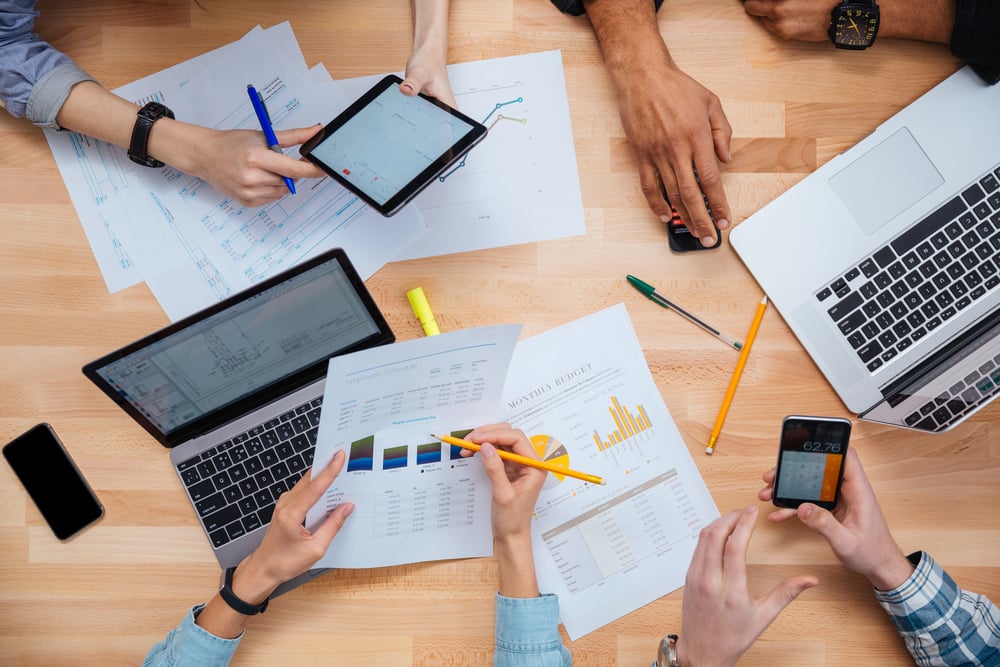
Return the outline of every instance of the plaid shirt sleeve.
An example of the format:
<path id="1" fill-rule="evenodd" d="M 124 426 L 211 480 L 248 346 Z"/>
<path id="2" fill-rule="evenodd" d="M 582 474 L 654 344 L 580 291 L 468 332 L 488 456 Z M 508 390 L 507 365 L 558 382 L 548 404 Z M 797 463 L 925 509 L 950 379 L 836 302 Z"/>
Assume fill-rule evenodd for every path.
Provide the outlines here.
<path id="1" fill-rule="evenodd" d="M 907 648 L 918 666 L 977 666 L 1000 667 L 1000 609 L 986 597 L 960 589 L 948 574 L 926 553 L 916 552 L 908 557 L 916 567 L 911 577 L 898 588 L 888 591 L 875 591 L 877 600 L 889 615 L 900 633 Z"/>

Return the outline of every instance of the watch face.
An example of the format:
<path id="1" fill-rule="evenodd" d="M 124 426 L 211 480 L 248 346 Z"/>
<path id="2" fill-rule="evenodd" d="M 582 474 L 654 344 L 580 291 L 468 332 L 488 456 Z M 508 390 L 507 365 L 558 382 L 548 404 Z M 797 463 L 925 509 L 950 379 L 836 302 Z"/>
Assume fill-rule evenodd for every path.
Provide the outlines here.
<path id="1" fill-rule="evenodd" d="M 162 104 L 155 102 L 149 102 L 140 109 L 139 113 L 145 118 L 152 120 L 157 120 L 164 116 L 172 116 L 170 110 Z"/>
<path id="2" fill-rule="evenodd" d="M 863 49 L 869 47 L 874 42 L 879 23 L 879 13 L 877 8 L 868 6 L 848 5 L 835 8 L 830 29 L 830 36 L 835 45 L 841 48 L 854 49 Z"/>

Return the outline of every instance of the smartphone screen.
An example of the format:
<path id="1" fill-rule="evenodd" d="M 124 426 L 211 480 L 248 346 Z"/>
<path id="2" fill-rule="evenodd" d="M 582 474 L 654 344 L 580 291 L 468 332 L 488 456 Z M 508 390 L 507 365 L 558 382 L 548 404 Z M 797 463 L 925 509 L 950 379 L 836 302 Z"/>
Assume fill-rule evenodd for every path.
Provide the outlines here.
<path id="1" fill-rule="evenodd" d="M 28 494 L 59 540 L 66 540 L 103 516 L 104 509 L 91 488 L 81 474 L 49 424 L 39 424 L 4 446 L 3 454 Z"/>
<path id="2" fill-rule="evenodd" d="M 783 421 L 772 503 L 779 507 L 797 507 L 806 501 L 828 509 L 834 509 L 838 500 L 852 423 L 847 419 L 798 416 L 788 416 Z"/>

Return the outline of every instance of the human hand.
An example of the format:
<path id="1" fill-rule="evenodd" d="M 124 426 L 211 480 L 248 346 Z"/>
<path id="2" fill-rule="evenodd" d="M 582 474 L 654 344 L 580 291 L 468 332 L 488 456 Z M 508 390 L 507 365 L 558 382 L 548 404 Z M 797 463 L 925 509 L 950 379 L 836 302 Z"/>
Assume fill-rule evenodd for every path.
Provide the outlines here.
<path id="1" fill-rule="evenodd" d="M 539 469 L 500 459 L 494 446 L 504 448 L 526 457 L 538 458 L 535 450 L 522 431 L 514 429 L 505 423 L 479 427 L 467 435 L 467 439 L 481 446 L 480 459 L 492 485 L 492 525 L 496 558 L 498 563 L 498 591 L 502 596 L 516 598 L 531 598 L 539 595 L 534 566 L 530 530 L 531 517 L 542 486 L 548 473 Z M 463 449 L 462 456 L 472 456 L 472 451 Z"/>
<path id="2" fill-rule="evenodd" d="M 413 50 L 406 64 L 405 78 L 399 87 L 404 94 L 414 96 L 421 92 L 438 99 L 453 107 L 457 106 L 451 87 L 446 68 L 447 56 L 449 0 L 412 0 L 411 7 L 413 26 Z"/>
<path id="3" fill-rule="evenodd" d="M 174 138 L 171 155 L 160 159 L 183 171 L 202 178 L 223 194 L 234 198 L 245 206 L 259 207 L 288 195 L 288 189 L 281 177 L 285 176 L 295 179 L 324 177 L 325 173 L 312 163 L 270 150 L 261 132 L 253 130 L 217 130 L 181 123 L 179 128 L 168 124 L 162 128 L 172 133 L 183 132 L 183 138 Z M 296 146 L 311 138 L 322 126 L 318 124 L 311 127 L 277 131 L 276 136 L 282 147 Z M 163 138 L 154 132 L 150 140 Z M 160 156 L 151 143 L 151 153 Z"/>
<path id="4" fill-rule="evenodd" d="M 542 486 L 548 473 L 539 469 L 502 459 L 496 453 L 496 446 L 533 459 L 538 459 L 537 453 L 523 432 L 504 423 L 482 426 L 469 433 L 465 438 L 481 446 L 480 456 L 484 468 L 491 481 L 493 502 L 492 521 L 494 539 L 502 541 L 514 537 L 530 535 L 530 520 Z M 462 456 L 472 456 L 471 450 L 462 450 Z"/>
<path id="5" fill-rule="evenodd" d="M 417 49 L 407 61 L 404 81 L 399 86 L 404 95 L 415 96 L 420 92 L 438 99 L 453 107 L 458 107 L 451 87 L 444 58 L 432 55 L 429 49 Z"/>
<path id="6" fill-rule="evenodd" d="M 305 572 L 325 554 L 330 544 L 354 509 L 354 503 L 344 503 L 331 512 L 312 532 L 302 526 L 307 512 L 326 492 L 342 469 L 346 458 L 342 450 L 337 452 L 328 466 L 314 476 L 308 471 L 294 486 L 279 497 L 269 526 L 261 544 L 238 567 L 234 574 L 233 591 L 242 599 L 252 603 L 262 602 L 277 586 Z"/>
<path id="7" fill-rule="evenodd" d="M 798 509 L 786 508 L 772 512 L 767 518 L 773 522 L 780 522 L 796 516 L 814 531 L 826 538 L 838 559 L 850 570 L 865 575 L 877 590 L 891 590 L 902 584 L 912 573 L 913 567 L 891 535 L 870 483 L 865 474 L 855 448 L 849 448 L 837 506 L 832 513 L 811 503 L 802 504 Z M 758 494 L 760 501 L 772 500 L 776 469 L 771 469 L 762 475 L 766 486 Z"/>
<path id="8" fill-rule="evenodd" d="M 682 665 L 717 666 L 733 665 L 787 605 L 805 590 L 818 584 L 818 579 L 810 576 L 787 577 L 762 598 L 754 598 L 748 590 L 746 580 L 746 552 L 758 515 L 757 507 L 751 506 L 743 510 L 728 512 L 702 530 L 687 574 L 682 603 L 682 628 L 676 646 L 678 663 Z"/>
<path id="9" fill-rule="evenodd" d="M 621 94 L 620 113 L 625 131 L 637 161 L 641 187 L 650 209 L 666 224 L 672 219 L 670 207 L 664 199 L 660 186 L 661 181 L 668 197 L 692 233 L 706 246 L 714 245 L 717 238 L 703 196 L 703 192 L 719 229 L 726 229 L 731 219 L 731 212 L 721 181 L 721 173 L 716 158 L 726 163 L 731 159 L 730 144 L 732 130 L 717 96 L 680 70 L 672 67 L 630 70 L 626 82 L 618 86 Z"/>
<path id="10" fill-rule="evenodd" d="M 839 4 L 839 0 L 744 0 L 744 11 L 749 15 L 759 18 L 763 26 L 769 31 L 787 40 L 812 41 L 827 41 L 832 12 L 835 6 Z"/>

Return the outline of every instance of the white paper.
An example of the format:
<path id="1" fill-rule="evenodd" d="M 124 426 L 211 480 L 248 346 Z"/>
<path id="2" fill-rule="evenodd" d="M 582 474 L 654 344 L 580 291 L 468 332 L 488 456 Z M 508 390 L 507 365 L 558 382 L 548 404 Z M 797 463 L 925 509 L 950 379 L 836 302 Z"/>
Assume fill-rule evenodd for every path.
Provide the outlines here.
<path id="1" fill-rule="evenodd" d="M 426 231 L 419 210 L 412 204 L 393 217 L 386 219 L 328 178 L 298 182 L 296 193 L 262 208 L 245 208 L 202 181 L 169 167 L 153 170 L 131 163 L 124 149 L 74 134 L 48 132 L 47 136 L 109 289 L 115 291 L 144 279 L 172 321 L 192 313 L 316 254 L 336 246 L 345 248 L 361 277 L 365 280 Z M 259 130 L 245 87 L 252 82 L 265 95 L 276 130 L 329 122 L 348 102 L 321 65 L 308 71 L 288 22 L 266 30 L 257 27 L 238 41 L 118 89 L 118 93 L 140 103 L 154 99 L 170 105 L 179 119 L 212 128 Z M 297 146 L 285 151 L 297 157 Z"/>
<path id="2" fill-rule="evenodd" d="M 307 515 L 306 525 L 313 529 L 332 509 L 349 500 L 356 508 L 316 567 L 370 568 L 431 560 L 488 556 L 492 554 L 490 483 L 478 459 L 458 457 L 458 449 L 436 440 L 430 435 L 461 435 L 479 425 L 498 421 L 501 392 L 521 325 L 502 325 L 446 333 L 332 358 L 329 365 L 315 455 L 314 475 L 327 466 L 338 449 L 346 452 L 347 463 L 334 484 Z"/>
<path id="3" fill-rule="evenodd" d="M 130 235 L 130 224 L 137 224 L 130 216 L 125 203 L 150 170 L 131 161 L 125 149 L 78 133 L 49 130 L 44 130 L 45 135 L 106 283 L 110 292 L 115 292 L 143 281 L 135 261 L 126 249 L 124 239 Z M 139 105 L 152 101 L 170 105 L 174 95 L 186 82 L 220 56 L 226 47 L 222 47 L 116 89 L 114 93 Z M 287 39 L 291 35 L 292 45 L 297 49 L 288 22 L 267 30 L 284 51 L 288 51 Z M 258 25 L 245 37 L 264 31 Z"/>
<path id="4" fill-rule="evenodd" d="M 207 306 L 314 255 L 335 246 L 344 247 L 362 279 L 366 279 L 425 231 L 418 209 L 411 206 L 386 219 L 329 178 L 298 181 L 296 193 L 260 208 L 245 207 L 212 189 L 205 181 L 169 169 L 144 180 L 143 206 L 154 214 L 146 221 L 141 235 L 126 246 L 138 249 L 140 272 L 169 317 L 175 320 Z M 177 115 L 200 125 L 222 129 L 260 129 L 246 93 L 246 84 L 254 82 L 266 101 L 275 128 L 279 130 L 329 121 L 348 103 L 321 66 L 309 73 L 301 72 L 260 34 L 235 43 L 211 66 L 190 80 L 176 104 Z M 297 156 L 297 147 L 285 151 Z"/>
<path id="5" fill-rule="evenodd" d="M 624 305 L 620 304 L 521 342 L 515 352 L 504 393 L 504 419 L 526 432 L 543 459 L 604 478 L 606 487 L 550 474 L 540 496 L 532 524 L 532 540 L 540 590 L 560 596 L 560 618 L 573 641 L 683 585 L 700 529 L 720 515 L 654 383 Z"/>
<path id="6" fill-rule="evenodd" d="M 447 68 L 459 110 L 490 128 L 488 135 L 438 181 L 431 184 L 415 198 L 429 231 L 395 258 L 401 260 L 581 235 L 586 231 L 560 51 L 549 51 L 452 65 Z M 347 97 L 358 97 L 385 75 L 338 81 Z"/>

